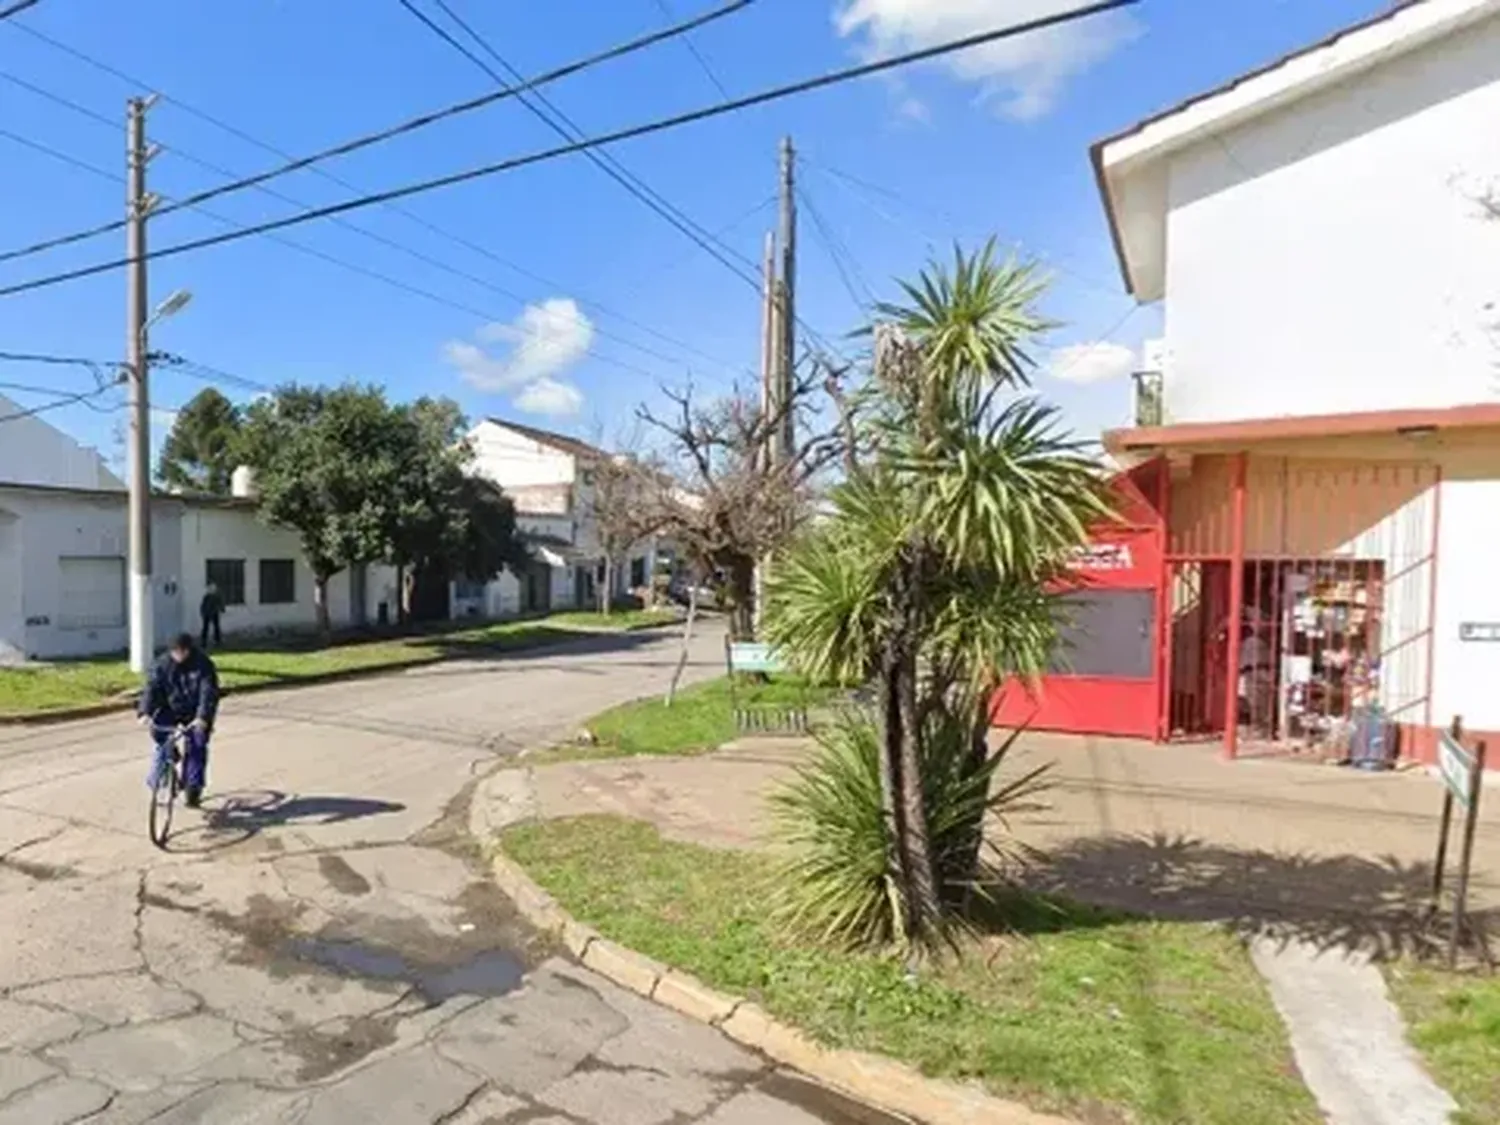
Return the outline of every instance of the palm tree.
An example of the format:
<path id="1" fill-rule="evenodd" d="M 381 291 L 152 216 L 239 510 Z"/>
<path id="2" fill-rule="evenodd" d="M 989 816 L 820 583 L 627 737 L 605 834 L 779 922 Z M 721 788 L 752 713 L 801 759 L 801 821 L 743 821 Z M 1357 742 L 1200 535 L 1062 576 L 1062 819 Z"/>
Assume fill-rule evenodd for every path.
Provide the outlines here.
<path id="1" fill-rule="evenodd" d="M 996 260 L 992 244 L 972 256 L 957 250 L 951 267 L 933 266 L 903 289 L 908 302 L 878 307 L 873 375 L 858 397 L 861 454 L 834 495 L 832 516 L 772 568 L 765 628 L 767 638 L 812 677 L 879 688 L 875 723 L 887 870 L 869 894 L 888 899 L 888 926 L 862 929 L 916 944 L 940 934 L 981 880 L 984 819 L 994 805 L 988 784 L 998 763 L 988 746 L 988 696 L 1006 676 L 1036 677 L 1046 667 L 1056 642 L 1053 592 L 1092 524 L 1109 513 L 1097 463 L 1058 427 L 1056 409 L 1015 393 L 1029 387 L 1030 347 L 1051 326 L 1035 309 L 1046 284 L 1031 264 Z M 935 784 L 933 773 L 953 770 L 961 785 Z M 963 794 L 959 807 L 937 801 L 937 794 Z M 811 893 L 833 901 L 825 884 Z"/>

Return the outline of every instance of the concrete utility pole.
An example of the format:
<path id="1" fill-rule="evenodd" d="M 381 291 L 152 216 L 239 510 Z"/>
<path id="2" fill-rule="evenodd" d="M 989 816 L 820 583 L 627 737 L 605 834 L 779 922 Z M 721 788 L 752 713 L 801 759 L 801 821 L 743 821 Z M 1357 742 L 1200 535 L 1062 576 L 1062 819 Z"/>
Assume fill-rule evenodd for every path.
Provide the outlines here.
<path id="1" fill-rule="evenodd" d="M 778 399 L 778 379 L 781 346 L 778 311 L 778 283 L 776 269 L 776 235 L 767 231 L 763 259 L 763 307 L 761 373 L 762 386 L 761 407 L 764 415 L 769 415 Z M 768 461 L 774 455 L 775 435 L 767 435 L 768 443 L 760 455 Z"/>
<path id="2" fill-rule="evenodd" d="M 131 97 L 127 103 L 127 310 L 127 361 L 130 390 L 129 511 L 129 577 L 128 592 L 130 667 L 139 674 L 148 670 L 154 653 L 152 574 L 150 448 L 147 335 L 146 219 L 153 203 L 146 190 L 146 167 L 151 157 L 145 138 L 145 117 L 153 99 Z"/>
<path id="3" fill-rule="evenodd" d="M 761 402 L 762 418 L 769 417 L 779 399 L 779 377 L 782 347 L 778 306 L 779 298 L 776 271 L 776 236 L 772 231 L 766 234 L 763 262 L 763 308 L 761 374 Z M 758 634 L 765 600 L 766 559 L 757 560 L 754 579 L 755 625 Z M 756 452 L 757 468 L 763 471 L 775 464 L 778 456 L 779 434 L 767 433 L 763 437 L 764 444 Z"/>
<path id="4" fill-rule="evenodd" d="M 776 386 L 777 400 L 785 412 L 776 444 L 776 457 L 789 460 L 795 453 L 795 416 L 789 405 L 795 378 L 796 350 L 796 306 L 795 302 L 797 239 L 797 221 L 795 191 L 795 151 L 791 137 L 785 137 L 782 142 L 780 154 L 781 183 L 780 190 L 780 241 L 782 261 L 779 282 L 780 299 L 779 316 L 780 346 Z"/>

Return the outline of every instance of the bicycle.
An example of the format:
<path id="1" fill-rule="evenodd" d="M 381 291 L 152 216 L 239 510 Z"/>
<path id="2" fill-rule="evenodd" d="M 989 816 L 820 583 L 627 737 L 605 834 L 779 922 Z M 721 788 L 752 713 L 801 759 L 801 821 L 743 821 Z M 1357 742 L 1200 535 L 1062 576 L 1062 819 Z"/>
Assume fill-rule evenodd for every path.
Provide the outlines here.
<path id="1" fill-rule="evenodd" d="M 149 814 L 148 833 L 153 845 L 165 850 L 170 831 L 176 798 L 184 787 L 182 774 L 190 728 L 185 723 L 168 727 L 151 724 L 153 734 L 169 736 L 165 754 L 158 748 Z"/>

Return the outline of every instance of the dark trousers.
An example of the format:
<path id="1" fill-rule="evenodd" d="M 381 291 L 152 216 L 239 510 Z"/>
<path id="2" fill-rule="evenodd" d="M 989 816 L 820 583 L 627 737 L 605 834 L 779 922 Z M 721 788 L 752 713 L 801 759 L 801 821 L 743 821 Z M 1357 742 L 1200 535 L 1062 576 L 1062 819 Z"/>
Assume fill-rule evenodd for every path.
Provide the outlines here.
<path id="1" fill-rule="evenodd" d="M 186 739 L 186 752 L 183 768 L 183 783 L 185 788 L 201 790 L 205 787 L 209 736 L 208 732 L 189 728 Z M 157 716 L 153 718 L 157 731 L 153 736 L 155 743 L 152 771 L 148 778 L 148 786 L 154 788 L 161 771 L 167 768 L 169 760 L 171 731 L 176 721 L 170 716 Z"/>
<path id="2" fill-rule="evenodd" d="M 217 615 L 203 617 L 202 622 L 200 643 L 202 648 L 206 650 L 209 646 L 210 631 L 212 633 L 215 646 L 222 646 L 221 618 Z"/>

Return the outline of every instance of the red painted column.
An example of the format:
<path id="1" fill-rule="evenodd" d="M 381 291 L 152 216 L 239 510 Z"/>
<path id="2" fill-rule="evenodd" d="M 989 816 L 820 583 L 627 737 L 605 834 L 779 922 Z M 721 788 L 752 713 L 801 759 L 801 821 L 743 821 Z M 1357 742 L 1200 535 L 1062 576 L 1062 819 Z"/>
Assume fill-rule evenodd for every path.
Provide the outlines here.
<path id="1" fill-rule="evenodd" d="M 1160 457 L 1157 486 L 1158 532 L 1160 546 L 1160 566 L 1158 578 L 1156 656 L 1153 668 L 1158 679 L 1157 688 L 1158 709 L 1156 742 L 1167 743 L 1171 737 L 1173 612 L 1172 566 L 1168 561 L 1170 546 L 1170 462 L 1165 454 Z"/>
<path id="2" fill-rule="evenodd" d="M 1235 454 L 1231 499 L 1231 546 L 1227 667 L 1225 730 L 1225 756 L 1234 760 L 1238 747 L 1238 687 L 1244 592 L 1244 554 L 1246 487 L 1248 454 Z"/>

